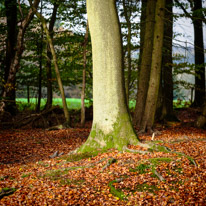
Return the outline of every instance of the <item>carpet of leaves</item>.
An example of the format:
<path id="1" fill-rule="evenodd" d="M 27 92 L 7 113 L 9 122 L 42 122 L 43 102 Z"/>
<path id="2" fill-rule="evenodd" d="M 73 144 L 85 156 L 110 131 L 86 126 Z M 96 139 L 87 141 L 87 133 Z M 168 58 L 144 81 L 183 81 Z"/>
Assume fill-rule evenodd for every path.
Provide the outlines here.
<path id="1" fill-rule="evenodd" d="M 93 156 L 78 160 L 68 159 L 68 153 L 81 145 L 86 139 L 89 134 L 91 123 L 84 128 L 75 128 L 52 131 L 48 131 L 39 129 L 13 130 L 4 130 L 0 131 L 0 191 L 4 188 L 15 188 L 15 192 L 8 196 L 4 196 L 0 201 L 0 205 L 206 205 L 206 131 L 182 125 L 173 125 L 169 127 L 158 126 L 160 132 L 154 138 L 159 144 L 164 145 L 176 151 L 184 153 L 195 159 L 197 165 L 192 164 L 187 157 L 171 153 L 156 152 L 147 154 L 137 154 L 112 150 Z M 155 166 L 155 170 L 164 178 L 164 182 L 154 175 L 150 159 L 161 160 Z M 55 151 L 64 152 L 61 157 L 49 158 Z M 151 140 L 151 135 L 140 135 L 140 139 L 144 141 Z M 117 161 L 103 169 L 110 158 L 115 158 Z M 142 149 L 136 146 L 129 146 L 133 149 Z M 140 165 L 144 167 L 140 170 Z M 118 196 L 116 193 L 123 194 Z"/>

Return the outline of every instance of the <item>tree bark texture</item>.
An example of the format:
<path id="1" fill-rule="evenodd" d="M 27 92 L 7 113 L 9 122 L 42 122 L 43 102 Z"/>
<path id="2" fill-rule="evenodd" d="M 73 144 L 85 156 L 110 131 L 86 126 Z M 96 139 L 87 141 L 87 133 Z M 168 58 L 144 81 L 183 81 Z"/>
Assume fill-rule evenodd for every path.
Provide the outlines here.
<path id="1" fill-rule="evenodd" d="M 81 126 L 84 127 L 85 123 L 85 97 L 86 81 L 86 71 L 87 57 L 86 59 L 87 50 L 86 45 L 87 47 L 89 32 L 89 25 L 87 21 L 86 31 L 84 39 L 83 48 L 83 66 L 82 79 L 82 83 L 81 100 Z"/>
<path id="2" fill-rule="evenodd" d="M 39 39 L 39 36 L 37 37 L 38 39 L 36 39 L 37 43 L 37 48 L 39 63 L 39 67 L 38 84 L 38 101 L 36 107 L 36 112 L 39 112 L 40 110 L 41 105 L 42 91 L 42 62 L 43 58 L 42 54 L 43 50 L 43 29 L 41 24 L 41 35 Z M 41 1 L 41 7 L 40 11 L 42 15 L 42 0 Z"/>
<path id="3" fill-rule="evenodd" d="M 102 149 L 116 148 L 120 150 L 124 149 L 129 144 L 133 144 L 138 143 L 138 139 L 133 129 L 128 112 L 126 102 L 124 86 L 123 68 L 122 44 L 119 21 L 115 4 L 115 0 L 87 0 L 87 11 L 91 36 L 92 44 L 93 66 L 93 104 L 94 114 L 92 128 L 89 136 L 86 142 L 80 147 L 79 152 L 85 152 Z"/>
<path id="4" fill-rule="evenodd" d="M 195 54 L 195 96 L 194 105 L 196 106 L 200 106 L 204 103 L 205 95 L 205 71 L 204 52 L 203 33 L 202 20 L 204 17 L 202 13 L 202 0 L 195 0 L 194 3 L 193 14 L 194 34 Z"/>
<path id="5" fill-rule="evenodd" d="M 206 124 L 206 99 L 204 105 L 204 106 L 201 114 L 198 118 L 196 122 L 195 123 L 196 127 L 201 128 L 203 128 Z"/>
<path id="6" fill-rule="evenodd" d="M 128 108 L 129 106 L 129 91 L 130 87 L 129 89 L 131 78 L 131 34 L 132 36 L 131 29 L 131 20 L 130 22 L 131 14 L 131 9 L 126 5 L 125 0 L 123 0 L 123 4 L 124 14 L 125 17 L 128 30 L 127 39 L 127 62 L 126 60 L 127 66 L 127 74 L 125 87 L 126 91 L 126 97 Z"/>
<path id="7" fill-rule="evenodd" d="M 152 58 L 153 44 L 154 28 L 155 20 L 154 22 L 155 16 L 155 10 L 156 0 L 148 0 L 147 3 L 146 15 L 146 19 L 144 37 L 143 47 L 142 51 L 140 68 L 138 86 L 137 96 L 136 103 L 135 112 L 133 122 L 137 127 L 141 127 L 140 126 L 144 112 L 146 103 L 147 94 L 149 83 L 151 67 Z"/>
<path id="8" fill-rule="evenodd" d="M 155 23 L 154 34 L 153 45 L 152 60 L 150 76 L 149 85 L 144 113 L 140 128 L 141 131 L 145 131 L 146 129 L 150 131 L 152 128 L 154 122 L 156 107 L 158 96 L 159 86 L 160 82 L 161 70 L 162 52 L 164 27 L 164 18 L 165 4 L 165 0 L 157 0 L 156 6 L 155 17 Z"/>
<path id="9" fill-rule="evenodd" d="M 16 0 L 5 0 L 5 7 L 7 23 L 7 30 L 6 49 L 6 63 L 4 67 L 5 68 L 4 75 L 4 82 L 6 83 L 9 75 L 10 65 L 11 67 L 11 62 L 14 57 L 15 53 L 15 49 L 17 37 L 17 4 Z M 16 106 L 15 99 L 16 94 L 15 93 L 15 89 L 12 89 L 9 96 L 7 97 L 7 101 L 9 101 L 6 106 L 5 110 L 11 113 L 11 114 L 15 114 L 15 110 Z M 15 77 L 13 84 L 14 88 L 16 84 L 16 79 Z M 5 84 L 3 88 L 3 91 L 9 85 L 7 84 Z"/>
<path id="10" fill-rule="evenodd" d="M 162 69 L 162 73 L 163 81 L 161 82 L 163 86 L 163 102 L 161 115 L 160 119 L 164 119 L 164 118 L 168 119 L 168 120 L 174 116 L 173 107 L 173 86 L 172 67 L 172 62 L 173 64 L 172 57 L 172 49 L 173 29 L 173 15 L 172 10 L 173 4 L 173 0 L 166 0 L 165 20 L 164 39 L 163 44 Z"/>

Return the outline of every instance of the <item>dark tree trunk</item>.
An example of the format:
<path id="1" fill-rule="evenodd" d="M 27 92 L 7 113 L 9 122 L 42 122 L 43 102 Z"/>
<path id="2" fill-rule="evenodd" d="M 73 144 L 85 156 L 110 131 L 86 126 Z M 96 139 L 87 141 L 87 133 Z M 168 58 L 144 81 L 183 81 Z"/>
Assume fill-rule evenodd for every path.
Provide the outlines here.
<path id="1" fill-rule="evenodd" d="M 127 38 L 127 62 L 126 60 L 127 64 L 127 74 L 125 82 L 126 96 L 127 104 L 129 108 L 129 87 L 131 79 L 131 34 L 132 36 L 131 31 L 132 33 L 131 28 L 131 23 L 130 19 L 131 15 L 131 9 L 130 9 L 128 4 L 127 6 L 125 0 L 123 0 L 124 15 L 125 17 L 128 31 Z"/>
<path id="2" fill-rule="evenodd" d="M 155 14 L 155 22 L 154 33 L 153 42 L 152 59 L 150 76 L 149 85 L 148 89 L 146 102 L 144 112 L 141 123 L 140 130 L 144 132 L 146 129 L 150 131 L 151 130 L 154 123 L 156 108 L 158 98 L 158 94 L 160 81 L 161 72 L 162 54 L 162 50 L 164 35 L 164 18 L 165 4 L 165 0 L 157 0 Z"/>
<path id="3" fill-rule="evenodd" d="M 34 15 L 34 13 L 32 9 L 30 9 L 27 15 L 22 21 L 18 31 L 16 44 L 15 51 L 13 58 L 12 57 L 11 62 L 8 76 L 2 96 L 3 100 L 0 105 L 0 112 L 8 111 L 9 112 L 15 111 L 15 102 L 11 101 L 10 102 L 10 98 L 15 91 L 15 86 L 16 74 L 19 68 L 20 61 L 24 48 L 23 44 L 24 42 L 24 35 L 26 30 Z M 33 4 L 34 7 L 37 8 L 40 0 L 35 0 Z M 10 107 L 10 110 L 7 110 L 8 106 Z"/>
<path id="4" fill-rule="evenodd" d="M 12 59 L 14 58 L 15 54 L 15 49 L 17 37 L 17 4 L 16 0 L 5 0 L 6 15 L 7 21 L 7 31 L 6 50 L 6 60 L 4 77 L 4 81 L 7 82 L 8 77 Z M 7 104 L 5 110 L 11 113 L 11 114 L 15 114 L 15 106 L 16 108 L 15 98 L 16 94 L 15 93 L 15 88 L 16 80 L 14 77 L 13 87 L 8 97 L 7 98 L 8 103 Z M 5 85 L 5 87 L 8 87 L 10 85 Z"/>
<path id="5" fill-rule="evenodd" d="M 163 102 L 161 116 L 160 118 L 163 119 L 165 118 L 169 120 L 174 117 L 173 108 L 173 87 L 172 68 L 172 49 L 173 29 L 173 15 L 172 10 L 173 4 L 173 0 L 166 0 L 165 20 L 164 38 L 163 45 L 163 55 L 162 64 L 163 82 L 162 80 L 163 90 L 162 92 L 163 96 Z"/>
<path id="6" fill-rule="evenodd" d="M 154 29 L 155 9 L 156 1 L 154 0 L 148 0 L 147 2 L 146 17 L 146 21 L 144 35 L 144 42 L 142 50 L 140 69 L 138 85 L 137 97 L 136 102 L 135 112 L 133 121 L 134 125 L 138 126 L 139 127 L 141 123 L 142 117 L 143 116 L 146 102 L 147 94 L 149 83 L 150 74 L 152 58 L 153 42 Z"/>
<path id="7" fill-rule="evenodd" d="M 47 103 L 46 101 L 45 109 L 49 109 L 52 105 L 53 96 L 52 83 L 52 72 L 51 68 L 52 54 L 50 48 L 49 43 L 47 43 L 47 61 L 46 66 L 47 82 Z M 56 21 L 56 17 L 59 4 L 58 5 L 55 1 L 52 14 L 51 19 L 49 23 L 49 32 L 52 39 L 53 41 L 54 30 L 53 32 L 55 21 Z"/>
<path id="8" fill-rule="evenodd" d="M 202 13 L 202 0 L 195 0 L 194 3 L 193 14 L 194 34 L 195 54 L 195 95 L 194 106 L 200 106 L 204 103 L 205 93 L 205 74 L 204 55 L 204 50 L 203 37 L 203 33 L 202 20 L 204 17 Z"/>
<path id="9" fill-rule="evenodd" d="M 206 99 L 205 101 L 201 115 L 199 116 L 195 123 L 195 126 L 199 128 L 203 128 L 206 124 Z"/>
<path id="10" fill-rule="evenodd" d="M 39 112 L 40 110 L 41 103 L 42 93 L 42 60 L 43 44 L 43 29 L 41 25 L 41 37 L 38 43 L 38 38 L 37 41 L 37 48 L 39 60 L 39 69 L 38 84 L 38 102 L 36 108 L 36 112 Z M 42 0 L 41 2 L 41 14 L 42 12 Z"/>

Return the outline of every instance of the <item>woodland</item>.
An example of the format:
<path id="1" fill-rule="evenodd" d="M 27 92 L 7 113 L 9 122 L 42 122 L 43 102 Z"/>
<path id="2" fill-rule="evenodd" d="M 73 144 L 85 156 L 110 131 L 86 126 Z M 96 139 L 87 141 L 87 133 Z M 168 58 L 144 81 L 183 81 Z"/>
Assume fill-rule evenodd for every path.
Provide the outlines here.
<path id="1" fill-rule="evenodd" d="M 196 205 L 206 205 L 206 104 L 205 57 L 206 51 L 204 46 L 205 34 L 203 30 L 206 24 L 206 2 L 202 0 L 55 0 L 0 0 L 0 205 Z M 194 31 L 193 36 L 195 41 L 188 43 L 187 34 L 174 32 L 177 23 L 186 20 L 191 22 Z M 77 98 L 72 104 L 73 97 Z"/>

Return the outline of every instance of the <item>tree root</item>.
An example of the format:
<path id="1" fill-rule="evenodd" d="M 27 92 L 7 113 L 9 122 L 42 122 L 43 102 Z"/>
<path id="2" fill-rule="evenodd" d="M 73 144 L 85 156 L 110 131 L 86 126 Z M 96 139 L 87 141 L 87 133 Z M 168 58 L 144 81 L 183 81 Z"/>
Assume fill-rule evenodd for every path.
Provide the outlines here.
<path id="1" fill-rule="evenodd" d="M 112 164 L 117 162 L 117 159 L 113 158 L 110 158 L 107 163 L 102 169 L 101 171 L 105 170 L 107 168 Z"/>
<path id="2" fill-rule="evenodd" d="M 0 192 L 0 199 L 1 199 L 5 196 L 7 196 L 12 194 L 17 190 L 14 188 L 2 188 L 2 190 Z"/>

